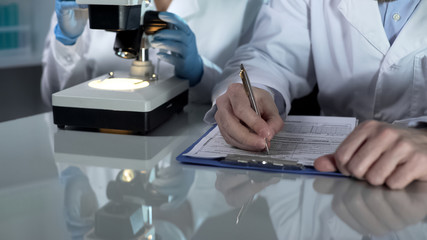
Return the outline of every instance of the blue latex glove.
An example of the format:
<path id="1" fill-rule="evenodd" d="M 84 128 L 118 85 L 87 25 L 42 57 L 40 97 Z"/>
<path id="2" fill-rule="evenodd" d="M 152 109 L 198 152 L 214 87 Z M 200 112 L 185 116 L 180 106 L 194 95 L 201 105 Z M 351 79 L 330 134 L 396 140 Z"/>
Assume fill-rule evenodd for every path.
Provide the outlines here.
<path id="1" fill-rule="evenodd" d="M 55 5 L 55 11 L 57 16 L 58 22 L 55 28 L 55 33 L 56 39 L 65 45 L 74 45 L 78 38 L 82 33 L 85 27 L 88 18 L 87 5 L 79 5 L 73 0 L 56 0 Z"/>
<path id="2" fill-rule="evenodd" d="M 203 72 L 203 62 L 198 53 L 195 36 L 194 34 L 184 20 L 175 14 L 167 12 L 159 12 L 159 18 L 164 21 L 173 24 L 176 28 L 162 30 L 154 34 L 151 44 L 152 46 L 161 50 L 158 54 L 158 58 L 175 66 L 175 76 L 182 78 L 190 80 L 190 86 L 193 86 L 200 82 Z M 171 54 L 166 53 L 170 50 Z"/>

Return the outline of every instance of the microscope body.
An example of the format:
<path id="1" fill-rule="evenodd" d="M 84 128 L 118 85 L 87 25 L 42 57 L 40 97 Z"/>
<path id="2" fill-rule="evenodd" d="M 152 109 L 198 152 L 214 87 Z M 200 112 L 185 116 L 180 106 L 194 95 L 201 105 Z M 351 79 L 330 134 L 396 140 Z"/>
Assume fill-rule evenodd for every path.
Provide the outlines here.
<path id="1" fill-rule="evenodd" d="M 89 13 L 89 25 L 91 29 L 99 29 L 109 31 L 116 32 L 116 39 L 114 45 L 114 50 L 116 55 L 122 58 L 135 60 L 130 69 L 130 75 L 134 77 L 138 77 L 144 80 L 157 80 L 157 76 L 154 72 L 154 67 L 149 58 L 149 49 L 148 36 L 153 34 L 161 29 L 172 28 L 171 25 L 159 19 L 158 12 L 150 11 L 151 0 L 76 0 L 80 4 L 87 4 Z"/>
<path id="2" fill-rule="evenodd" d="M 93 79 L 53 94 L 52 99 L 52 107 L 54 118 L 54 123 L 63 130 L 67 127 L 128 130 L 140 134 L 144 134 L 156 128 L 170 118 L 173 114 L 181 112 L 188 101 L 189 81 L 175 77 L 165 78 L 154 72 L 154 67 L 149 58 L 149 48 L 148 37 L 161 29 L 172 27 L 159 19 L 158 12 L 150 11 L 152 5 L 151 0 L 75 0 L 79 4 L 88 5 L 89 17 L 89 25 L 91 29 L 100 29 L 117 33 L 113 49 L 118 57 L 134 60 L 128 73 L 115 73 L 114 69 Z"/>

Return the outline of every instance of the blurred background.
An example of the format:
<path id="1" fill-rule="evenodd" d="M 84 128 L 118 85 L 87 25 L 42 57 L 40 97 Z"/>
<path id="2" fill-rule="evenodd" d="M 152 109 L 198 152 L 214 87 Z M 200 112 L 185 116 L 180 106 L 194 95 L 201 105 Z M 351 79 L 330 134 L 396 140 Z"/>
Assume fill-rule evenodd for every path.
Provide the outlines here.
<path id="1" fill-rule="evenodd" d="M 0 122 L 14 119 L 48 111 L 47 107 L 43 105 L 40 93 L 40 81 L 42 70 L 42 55 L 45 37 L 49 28 L 50 21 L 54 8 L 54 0 L 0 0 Z"/>

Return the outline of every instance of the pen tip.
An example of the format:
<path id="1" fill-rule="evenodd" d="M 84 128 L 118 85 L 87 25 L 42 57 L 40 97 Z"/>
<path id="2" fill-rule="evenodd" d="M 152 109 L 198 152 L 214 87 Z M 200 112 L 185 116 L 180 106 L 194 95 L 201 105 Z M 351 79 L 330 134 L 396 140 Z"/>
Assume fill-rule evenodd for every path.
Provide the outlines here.
<path id="1" fill-rule="evenodd" d="M 268 146 L 267 140 L 266 139 L 265 146 L 266 154 L 269 155 L 270 155 L 270 150 Z"/>

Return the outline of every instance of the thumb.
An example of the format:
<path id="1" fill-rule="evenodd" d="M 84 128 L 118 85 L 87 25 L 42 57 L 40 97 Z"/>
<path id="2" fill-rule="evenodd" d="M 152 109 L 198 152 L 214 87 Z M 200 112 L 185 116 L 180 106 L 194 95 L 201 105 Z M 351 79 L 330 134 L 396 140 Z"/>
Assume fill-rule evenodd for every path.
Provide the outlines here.
<path id="1" fill-rule="evenodd" d="M 325 155 L 318 158 L 314 161 L 314 166 L 316 170 L 323 172 L 333 172 L 337 171 L 337 166 L 336 168 L 335 160 L 333 154 L 327 154 L 329 155 Z"/>

